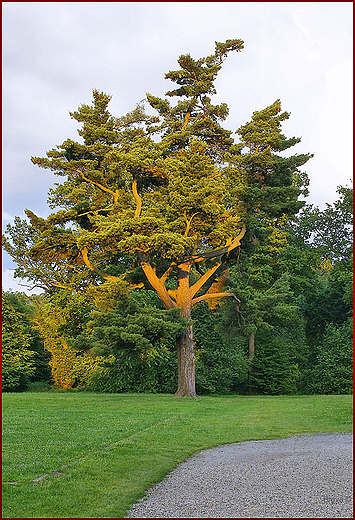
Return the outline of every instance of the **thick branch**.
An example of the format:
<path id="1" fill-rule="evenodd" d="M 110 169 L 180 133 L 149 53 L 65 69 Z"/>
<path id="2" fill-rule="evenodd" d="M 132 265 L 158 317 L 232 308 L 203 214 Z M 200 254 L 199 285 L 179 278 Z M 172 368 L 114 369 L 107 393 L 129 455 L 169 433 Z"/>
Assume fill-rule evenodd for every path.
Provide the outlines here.
<path id="1" fill-rule="evenodd" d="M 88 211 L 83 213 L 81 213 L 77 215 L 78 217 L 87 215 L 88 214 L 97 214 L 101 211 L 111 211 L 113 209 L 113 205 L 111 203 L 111 205 L 104 208 L 93 210 Z"/>
<path id="2" fill-rule="evenodd" d="M 135 214 L 135 218 L 137 218 L 140 216 L 142 204 L 142 200 L 138 194 L 137 189 L 137 181 L 138 180 L 134 179 L 132 185 L 132 192 L 136 201 L 137 206 L 136 207 Z"/>
<path id="3" fill-rule="evenodd" d="M 193 305 L 198 302 L 209 299 L 214 298 L 229 297 L 233 297 L 240 305 L 240 300 L 233 293 L 221 292 L 219 293 L 208 293 L 193 299 L 191 303 Z"/>
<path id="4" fill-rule="evenodd" d="M 187 112 L 184 117 L 183 125 L 182 126 L 181 130 L 183 130 L 187 127 L 189 120 L 191 116 L 191 113 L 189 112 Z"/>
<path id="5" fill-rule="evenodd" d="M 155 271 L 150 264 L 143 252 L 137 251 L 140 264 L 149 282 L 156 292 L 162 301 L 167 310 L 176 307 L 175 303 L 170 296 L 165 286 L 157 276 Z"/>
<path id="6" fill-rule="evenodd" d="M 169 295 L 173 301 L 175 304 L 177 300 L 177 290 L 173 289 L 168 289 L 167 291 Z"/>
<path id="7" fill-rule="evenodd" d="M 220 266 L 221 264 L 222 263 L 218 262 L 201 276 L 199 280 L 191 287 L 190 292 L 192 298 L 202 287 L 210 278 L 216 271 Z"/>
<path id="8" fill-rule="evenodd" d="M 101 277 L 106 280 L 113 281 L 118 281 L 119 277 L 108 275 L 95 266 L 93 266 L 88 258 L 88 250 L 85 246 L 81 251 L 82 256 L 85 264 L 89 269 L 97 274 Z"/>
<path id="9" fill-rule="evenodd" d="M 143 282 L 135 283 L 125 280 L 129 284 L 129 288 L 131 289 L 144 288 L 145 286 L 145 284 Z"/>
<path id="10" fill-rule="evenodd" d="M 223 247 L 214 251 L 206 252 L 196 256 L 191 257 L 192 262 L 200 262 L 209 259 L 218 257 L 230 252 L 240 245 L 240 241 L 243 237 L 246 231 L 245 225 L 243 227 L 241 233 L 237 237 L 228 239 L 226 244 L 227 245 Z"/>
<path id="11" fill-rule="evenodd" d="M 84 291 L 77 289 L 69 285 L 70 286 L 67 286 L 58 282 L 54 281 L 49 281 L 48 283 L 53 287 L 57 287 L 75 292 L 76 293 L 83 293 Z"/>
<path id="12" fill-rule="evenodd" d="M 159 279 L 162 284 L 165 284 L 165 282 L 169 275 L 172 271 L 174 267 L 177 264 L 174 262 L 172 262 L 168 269 L 167 269 Z"/>

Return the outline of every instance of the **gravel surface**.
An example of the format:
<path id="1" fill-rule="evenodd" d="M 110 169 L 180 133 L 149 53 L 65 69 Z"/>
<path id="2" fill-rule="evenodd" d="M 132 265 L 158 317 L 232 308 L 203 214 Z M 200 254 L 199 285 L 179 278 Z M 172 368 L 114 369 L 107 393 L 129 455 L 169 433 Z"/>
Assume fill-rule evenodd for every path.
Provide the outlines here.
<path id="1" fill-rule="evenodd" d="M 125 518 L 352 518 L 352 434 L 323 434 L 312 436 L 303 436 L 274 440 L 244 442 L 220 446 L 198 453 L 180 465 L 160 483 L 148 491 L 147 495 L 131 508 Z"/>

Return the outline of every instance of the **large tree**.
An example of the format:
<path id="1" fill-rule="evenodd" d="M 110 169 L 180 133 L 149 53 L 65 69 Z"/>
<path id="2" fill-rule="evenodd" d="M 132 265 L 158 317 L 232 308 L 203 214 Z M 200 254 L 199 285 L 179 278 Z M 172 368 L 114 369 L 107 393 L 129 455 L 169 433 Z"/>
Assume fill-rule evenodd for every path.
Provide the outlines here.
<path id="1" fill-rule="evenodd" d="M 256 336 L 258 329 L 273 326 L 271 323 L 290 320 L 290 315 L 295 316 L 295 307 L 290 301 L 291 293 L 288 280 L 282 275 L 289 271 L 281 261 L 289 242 L 289 230 L 294 224 L 295 216 L 305 203 L 298 198 L 300 194 L 307 196 L 308 175 L 298 169 L 313 156 L 309 154 L 285 154 L 284 152 L 301 141 L 299 137 L 286 138 L 281 131 L 282 122 L 290 117 L 290 113 L 281 110 L 281 100 L 276 100 L 273 104 L 262 110 L 254 112 L 250 121 L 237 130 L 240 141 L 233 149 L 241 151 L 230 158 L 231 166 L 239 169 L 241 180 L 239 198 L 245 209 L 247 231 L 241 247 L 241 254 L 232 269 L 230 277 L 235 286 L 234 292 L 242 302 L 237 313 L 234 308 L 229 319 L 237 321 L 240 330 L 248 335 L 248 345 L 251 373 L 256 347 Z"/>
<path id="2" fill-rule="evenodd" d="M 238 159 L 242 146 L 234 144 L 230 131 L 223 129 L 220 123 L 229 115 L 226 104 L 212 105 L 210 96 L 215 93 L 214 81 L 228 53 L 244 48 L 241 39 L 216 43 L 214 55 L 195 60 L 189 55 L 179 56 L 179 70 L 168 72 L 165 77 L 176 83 L 178 88 L 167 93 L 164 99 L 147 94 L 147 101 L 159 116 L 147 116 L 141 105 L 125 116 L 116 119 L 108 111 L 109 96 L 94 89 L 92 105 L 82 105 L 70 115 L 81 124 L 81 143 L 69 139 L 47 153 L 47 158 L 32 158 L 33 163 L 52 170 L 66 179 L 49 193 L 49 206 L 56 211 L 43 220 L 27 209 L 30 225 L 18 220 L 14 227 L 8 227 L 9 238 L 4 245 L 19 265 L 18 274 L 27 277 L 49 289 L 63 287 L 84 292 L 91 284 L 98 285 L 105 281 L 116 282 L 130 290 L 136 288 L 154 289 L 167 309 L 179 308 L 183 318 L 190 322 L 192 306 L 201 301 L 235 296 L 233 292 L 218 289 L 229 261 L 239 246 L 246 230 L 247 201 L 245 167 Z M 177 397 L 197 397 L 195 389 L 195 360 L 192 324 L 177 339 L 178 381 Z M 300 192 L 293 179 L 297 166 L 305 161 L 294 161 L 285 168 L 279 181 L 286 189 L 278 189 L 279 211 L 283 212 L 283 201 L 295 203 Z M 278 131 L 282 117 L 276 120 L 272 141 L 254 152 L 265 160 L 275 150 L 283 150 L 285 138 Z M 179 98 L 174 105 L 169 98 Z"/>

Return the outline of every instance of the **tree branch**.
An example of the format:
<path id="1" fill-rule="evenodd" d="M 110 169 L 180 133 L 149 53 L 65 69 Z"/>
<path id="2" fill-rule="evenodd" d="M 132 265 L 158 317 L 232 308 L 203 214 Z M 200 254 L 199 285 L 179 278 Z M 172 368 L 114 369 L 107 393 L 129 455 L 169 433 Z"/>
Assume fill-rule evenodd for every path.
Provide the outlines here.
<path id="1" fill-rule="evenodd" d="M 145 284 L 143 282 L 135 283 L 128 281 L 126 282 L 129 284 L 129 288 L 131 289 L 144 288 L 145 286 Z"/>
<path id="2" fill-rule="evenodd" d="M 139 195 L 137 191 L 137 181 L 138 180 L 134 179 L 132 185 L 132 192 L 137 204 L 134 217 L 137 218 L 140 216 L 142 204 L 142 200 Z"/>
<path id="3" fill-rule="evenodd" d="M 219 293 L 208 293 L 193 299 L 191 303 L 193 305 L 198 302 L 209 299 L 214 298 L 229 297 L 233 297 L 240 305 L 240 300 L 233 293 L 221 292 Z"/>
<path id="4" fill-rule="evenodd" d="M 189 120 L 191 116 L 191 115 L 190 111 L 185 114 L 183 124 L 181 128 L 182 131 L 187 127 Z"/>
<path id="5" fill-rule="evenodd" d="M 192 298 L 202 287 L 216 271 L 222 264 L 220 263 L 222 262 L 218 262 L 201 276 L 197 282 L 192 286 L 191 285 L 190 292 Z"/>
<path id="6" fill-rule="evenodd" d="M 94 185 L 98 187 L 102 190 L 112 195 L 115 203 L 118 202 L 118 197 L 119 193 L 117 189 L 116 192 L 113 191 L 99 183 L 95 181 L 91 180 L 86 177 L 85 176 L 83 172 L 79 170 L 77 170 L 76 173 L 77 173 L 81 176 L 84 181 Z"/>
<path id="7" fill-rule="evenodd" d="M 194 262 L 199 262 L 203 261 L 207 259 L 215 258 L 223 255 L 224 254 L 228 253 L 240 245 L 240 241 L 245 234 L 246 230 L 245 226 L 243 226 L 242 230 L 237 237 L 228 239 L 225 246 L 217 250 L 204 253 L 199 254 L 201 255 L 192 256 L 191 259 Z"/>
<path id="8" fill-rule="evenodd" d="M 155 269 L 153 269 L 148 260 L 147 256 L 141 251 L 137 251 L 138 258 L 141 266 L 149 282 L 156 292 L 162 301 L 167 310 L 176 307 L 176 303 L 172 299 L 169 294 L 164 284 L 161 280 L 156 274 Z"/>
<path id="9" fill-rule="evenodd" d="M 185 210 L 185 215 L 186 225 L 186 229 L 184 235 L 184 237 L 187 237 L 191 226 L 191 222 L 192 222 L 194 216 L 198 214 L 198 212 L 195 212 L 188 221 L 187 217 L 186 212 Z"/>
<path id="10" fill-rule="evenodd" d="M 108 275 L 96 267 L 93 266 L 88 258 L 88 250 L 85 246 L 81 251 L 82 256 L 85 264 L 89 269 L 97 274 L 101 277 L 106 280 L 113 281 L 117 281 L 121 278 L 114 276 Z"/>
<path id="11" fill-rule="evenodd" d="M 172 289 L 168 289 L 167 291 L 170 297 L 174 302 L 175 304 L 176 302 L 177 294 L 177 290 Z"/>
<path id="12" fill-rule="evenodd" d="M 55 287 L 57 287 L 75 292 L 76 293 L 83 293 L 84 291 L 77 289 L 71 286 L 67 286 L 58 282 L 54 281 L 49 281 L 50 286 Z"/>
<path id="13" fill-rule="evenodd" d="M 86 215 L 91 213 L 92 214 L 97 214 L 101 211 L 111 211 L 113 209 L 113 205 L 109 205 L 111 206 L 107 206 L 107 207 L 94 210 L 86 211 L 88 212 L 81 213 L 77 215 L 78 217 Z"/>

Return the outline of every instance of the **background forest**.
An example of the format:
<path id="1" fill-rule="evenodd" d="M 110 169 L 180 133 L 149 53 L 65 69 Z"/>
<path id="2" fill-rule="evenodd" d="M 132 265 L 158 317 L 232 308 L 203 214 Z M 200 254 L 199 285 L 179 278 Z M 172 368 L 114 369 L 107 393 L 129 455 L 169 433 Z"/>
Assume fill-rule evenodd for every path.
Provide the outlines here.
<path id="1" fill-rule="evenodd" d="M 141 105 L 125 116 L 116 119 L 106 109 L 111 97 L 94 90 L 92 105 L 82 105 L 70 116 L 81 124 L 81 143 L 68 140 L 47 153 L 47 158 L 32 157 L 32 162 L 66 179 L 49 192 L 48 205 L 57 211 L 44 220 L 26 209 L 28 220 L 15 219 L 3 238 L 4 247 L 18 265 L 16 275 L 45 290 L 42 294 L 29 297 L 19 293 L 3 292 L 3 391 L 20 391 L 29 388 L 73 388 L 103 392 L 174 392 L 181 381 L 181 356 L 193 334 L 193 359 L 189 365 L 196 366 L 196 393 L 264 394 L 351 393 L 352 382 L 352 188 L 339 186 L 337 202 L 321 210 L 298 199 L 307 196 L 308 176 L 299 170 L 312 156 L 283 154 L 301 140 L 283 136 L 280 125 L 290 114 L 281 111 L 280 100 L 253 115 L 251 120 L 237 130 L 238 142 L 220 124 L 229 115 L 226 104 L 211 105 L 215 79 L 228 53 L 244 49 L 241 39 L 216 44 L 215 54 L 195 61 L 189 55 L 179 56 L 179 70 L 165 74 L 178 87 L 166 93 L 166 100 L 147 94 L 147 103 L 156 115 L 148 116 Z M 175 106 L 167 99 L 178 97 Z"/>

